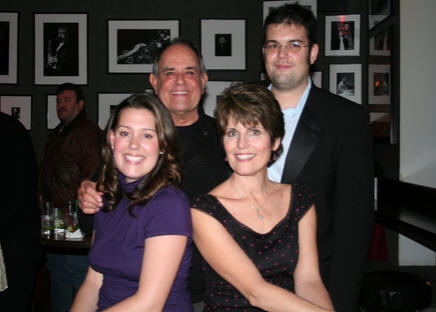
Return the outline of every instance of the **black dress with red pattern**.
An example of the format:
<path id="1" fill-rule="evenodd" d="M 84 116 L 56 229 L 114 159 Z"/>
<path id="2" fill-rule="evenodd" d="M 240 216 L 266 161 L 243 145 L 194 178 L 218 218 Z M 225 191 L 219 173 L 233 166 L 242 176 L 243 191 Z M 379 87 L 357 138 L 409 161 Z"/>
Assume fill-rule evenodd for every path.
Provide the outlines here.
<path id="1" fill-rule="evenodd" d="M 291 203 L 286 215 L 269 233 L 261 234 L 254 231 L 234 218 L 220 202 L 217 198 L 209 194 L 199 196 L 193 200 L 192 207 L 204 212 L 218 220 L 226 229 L 254 263 L 265 280 L 283 288 L 294 291 L 294 282 L 293 273 L 295 269 L 298 257 L 298 223 L 314 202 L 314 196 L 308 188 L 302 185 L 294 184 L 291 191 Z M 246 298 L 237 290 L 214 271 L 203 258 L 202 269 L 204 274 L 206 291 L 204 311 L 262 311 L 251 306 Z"/>

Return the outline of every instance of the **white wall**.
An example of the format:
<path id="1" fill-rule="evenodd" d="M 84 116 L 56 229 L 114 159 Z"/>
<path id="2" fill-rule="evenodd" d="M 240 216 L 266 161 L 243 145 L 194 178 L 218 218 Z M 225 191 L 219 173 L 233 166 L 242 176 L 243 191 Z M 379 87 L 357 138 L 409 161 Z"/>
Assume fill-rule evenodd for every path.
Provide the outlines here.
<path id="1" fill-rule="evenodd" d="M 400 0 L 400 179 L 403 181 L 432 187 L 436 187 L 436 15 L 436 0 Z M 436 261 L 435 253 L 428 249 L 400 235 L 399 244 L 399 263 L 403 265 L 434 265 Z"/>
<path id="2" fill-rule="evenodd" d="M 400 0 L 400 7 L 400 179 L 407 182 L 428 186 L 436 187 L 436 15 L 436 0 Z"/>

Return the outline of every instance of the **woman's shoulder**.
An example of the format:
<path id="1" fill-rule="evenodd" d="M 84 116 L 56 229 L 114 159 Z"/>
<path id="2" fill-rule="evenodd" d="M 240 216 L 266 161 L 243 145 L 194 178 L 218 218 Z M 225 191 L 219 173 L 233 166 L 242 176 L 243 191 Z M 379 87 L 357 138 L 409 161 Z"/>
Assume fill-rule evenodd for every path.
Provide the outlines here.
<path id="1" fill-rule="evenodd" d="M 199 205 L 201 205 L 209 203 L 213 203 L 218 202 L 218 200 L 215 196 L 210 193 L 203 193 L 205 194 L 200 194 L 195 196 L 191 201 L 191 207 L 196 208 L 198 208 Z"/>
<path id="2" fill-rule="evenodd" d="M 296 216 L 298 220 L 302 218 L 305 214 L 312 206 L 315 202 L 315 196 L 309 187 L 303 184 L 294 183 L 292 186 L 292 199 L 291 197 L 292 203 L 291 205 L 292 209 L 292 214 Z"/>
<path id="3" fill-rule="evenodd" d="M 188 206 L 189 208 L 189 201 L 187 196 L 182 190 L 175 186 L 170 185 L 172 186 L 166 186 L 158 190 L 149 202 L 149 204 L 153 204 L 153 205 L 165 203 L 166 204 L 171 204 L 177 206 L 183 205 L 184 206 Z"/>
<path id="4" fill-rule="evenodd" d="M 292 188 L 292 195 L 295 196 L 301 197 L 303 196 L 307 197 L 315 199 L 314 198 L 315 196 L 313 192 L 310 187 L 304 184 L 296 183 L 294 183 L 290 185 Z"/>
<path id="5" fill-rule="evenodd" d="M 177 187 L 173 185 L 169 185 L 164 187 L 163 187 L 157 191 L 154 197 L 159 196 L 182 197 L 187 198 L 187 196 L 184 191 Z"/>

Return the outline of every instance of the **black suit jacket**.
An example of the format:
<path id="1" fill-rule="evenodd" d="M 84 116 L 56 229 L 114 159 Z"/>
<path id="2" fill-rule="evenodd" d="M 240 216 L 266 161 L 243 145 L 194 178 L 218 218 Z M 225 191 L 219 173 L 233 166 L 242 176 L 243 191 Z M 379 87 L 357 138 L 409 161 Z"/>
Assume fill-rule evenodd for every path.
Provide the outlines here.
<path id="1" fill-rule="evenodd" d="M 296 182 L 308 185 L 315 194 L 318 223 L 317 235 L 321 274 L 337 311 L 356 311 L 362 274 L 364 270 L 370 236 L 373 224 L 373 156 L 368 117 L 368 113 L 359 105 L 312 85 L 307 101 L 295 131 L 289 150 L 284 152 L 286 160 L 281 182 L 291 184 Z"/>
<path id="2" fill-rule="evenodd" d="M 8 289 L 0 293 L 0 311 L 17 311 L 22 312 L 31 311 L 31 302 L 35 271 L 41 251 L 36 239 L 39 226 L 39 210 L 37 204 L 37 164 L 32 141 L 27 131 L 19 121 L 6 114 L 0 113 L 0 137 L 2 144 L 2 155 L 0 181 L 0 242 L 3 253 L 6 270 Z"/>

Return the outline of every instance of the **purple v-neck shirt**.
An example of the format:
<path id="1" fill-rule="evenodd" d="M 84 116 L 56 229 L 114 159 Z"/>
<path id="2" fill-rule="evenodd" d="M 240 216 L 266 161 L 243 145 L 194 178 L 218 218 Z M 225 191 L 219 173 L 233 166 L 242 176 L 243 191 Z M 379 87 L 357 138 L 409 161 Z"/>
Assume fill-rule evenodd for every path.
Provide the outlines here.
<path id="1" fill-rule="evenodd" d="M 95 215 L 94 226 L 95 233 L 93 246 L 89 254 L 90 265 L 94 270 L 103 274 L 103 283 L 99 292 L 98 309 L 103 310 L 135 294 L 138 288 L 145 244 L 147 238 L 163 235 L 180 235 L 187 236 L 189 240 L 180 266 L 163 311 L 175 311 L 192 312 L 192 306 L 189 293 L 187 289 L 192 253 L 192 226 L 188 199 L 182 191 L 175 187 L 170 186 L 159 190 L 145 206 L 135 206 L 133 210 L 135 217 L 130 216 L 128 210 L 128 202 L 125 198 L 121 200 L 115 209 L 107 213 L 100 211 Z M 140 182 L 125 183 L 121 176 L 122 187 L 128 192 L 133 191 Z"/>

